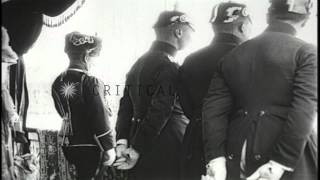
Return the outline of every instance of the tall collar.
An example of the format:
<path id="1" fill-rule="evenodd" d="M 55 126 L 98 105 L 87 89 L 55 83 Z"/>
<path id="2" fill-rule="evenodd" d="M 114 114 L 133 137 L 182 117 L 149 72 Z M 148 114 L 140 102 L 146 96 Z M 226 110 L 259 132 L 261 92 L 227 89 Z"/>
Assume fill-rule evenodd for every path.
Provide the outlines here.
<path id="1" fill-rule="evenodd" d="M 279 21 L 275 21 L 271 22 L 265 31 L 270 32 L 279 32 L 289 34 L 295 36 L 297 32 L 293 26 L 287 23 L 286 23 Z"/>
<path id="2" fill-rule="evenodd" d="M 177 51 L 177 49 L 173 46 L 172 45 L 165 42 L 159 41 L 154 41 L 152 45 L 150 50 L 153 51 L 159 51 L 164 52 L 168 54 L 173 57 L 176 55 Z"/>
<path id="3" fill-rule="evenodd" d="M 62 72 L 60 77 L 60 81 L 63 81 L 65 76 L 66 76 L 68 71 L 78 72 L 83 73 L 89 75 L 89 72 L 85 70 L 78 68 L 73 68 L 69 67 L 64 71 Z"/>
<path id="4" fill-rule="evenodd" d="M 212 44 L 221 43 L 227 43 L 239 45 L 242 42 L 241 39 L 236 36 L 232 34 L 226 33 L 216 33 L 212 41 Z"/>
<path id="5" fill-rule="evenodd" d="M 78 68 L 68 68 L 67 71 L 74 71 L 83 73 L 88 74 L 88 71 Z"/>

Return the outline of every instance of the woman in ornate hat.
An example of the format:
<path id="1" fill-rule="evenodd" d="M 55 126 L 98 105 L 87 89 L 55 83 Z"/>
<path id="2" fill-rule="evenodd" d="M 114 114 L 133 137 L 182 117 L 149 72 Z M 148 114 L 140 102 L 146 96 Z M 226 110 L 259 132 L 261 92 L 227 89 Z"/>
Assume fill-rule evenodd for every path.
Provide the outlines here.
<path id="1" fill-rule="evenodd" d="M 98 37 L 85 35 L 78 32 L 73 32 L 66 35 L 65 42 L 65 51 L 69 58 L 70 62 L 68 69 L 59 75 L 54 82 L 52 86 L 52 95 L 55 105 L 57 111 L 63 120 L 62 127 L 60 133 L 62 137 L 62 146 L 65 157 L 71 163 L 75 165 L 79 179 L 83 180 L 92 179 L 98 172 L 100 166 L 110 166 L 115 159 L 114 144 L 114 138 L 113 131 L 110 126 L 109 116 L 111 115 L 104 98 L 104 85 L 102 81 L 88 74 L 92 63 L 92 59 L 98 56 L 101 49 L 101 41 Z"/>

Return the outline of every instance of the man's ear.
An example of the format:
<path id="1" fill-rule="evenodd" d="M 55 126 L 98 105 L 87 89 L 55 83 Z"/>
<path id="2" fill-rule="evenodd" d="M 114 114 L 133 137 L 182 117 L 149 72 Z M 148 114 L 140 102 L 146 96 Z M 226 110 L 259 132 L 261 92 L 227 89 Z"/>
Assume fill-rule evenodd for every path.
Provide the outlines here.
<path id="1" fill-rule="evenodd" d="M 241 33 L 247 32 L 246 31 L 246 27 L 244 23 L 241 23 L 238 28 Z"/>
<path id="2" fill-rule="evenodd" d="M 180 39 L 181 38 L 183 33 L 181 29 L 179 28 L 177 28 L 174 33 L 177 38 Z"/>
<path id="3" fill-rule="evenodd" d="M 89 57 L 87 52 L 85 52 L 81 55 L 81 59 L 80 59 L 82 63 L 87 63 L 89 58 Z"/>

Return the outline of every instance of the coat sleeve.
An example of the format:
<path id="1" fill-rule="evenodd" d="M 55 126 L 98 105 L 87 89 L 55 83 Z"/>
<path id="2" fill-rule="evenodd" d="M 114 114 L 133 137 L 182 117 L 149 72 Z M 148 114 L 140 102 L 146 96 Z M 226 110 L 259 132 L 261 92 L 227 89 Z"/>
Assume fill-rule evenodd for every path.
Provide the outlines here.
<path id="1" fill-rule="evenodd" d="M 184 66 L 181 66 L 179 69 L 179 74 L 178 89 L 178 93 L 180 102 L 183 110 L 188 119 L 192 119 L 193 113 L 193 108 L 194 110 L 193 104 L 190 97 L 190 93 L 188 88 L 187 83 L 189 80 L 189 78 L 186 71 L 185 70 Z"/>
<path id="2" fill-rule="evenodd" d="M 129 138 L 131 126 L 133 115 L 133 107 L 131 99 L 129 95 L 129 85 L 126 81 L 126 86 L 124 89 L 123 97 L 120 99 L 120 103 L 119 107 L 117 120 L 116 125 L 117 140 L 124 139 L 128 140 Z"/>
<path id="3" fill-rule="evenodd" d="M 56 88 L 55 90 L 55 86 L 53 83 L 51 90 L 51 92 L 54 103 L 56 110 L 62 118 L 64 116 L 63 111 L 64 111 L 62 106 L 61 103 L 60 98 L 58 94 Z"/>
<path id="4" fill-rule="evenodd" d="M 207 95 L 204 100 L 203 105 L 202 113 L 203 133 L 203 138 L 205 157 L 206 163 L 210 162 L 211 160 L 221 156 L 225 156 L 226 152 L 226 138 L 228 121 L 228 117 L 230 112 L 232 108 L 233 102 L 229 89 L 225 81 L 221 69 L 222 65 L 220 62 L 220 67 L 216 73 L 214 74 L 209 87 Z"/>
<path id="5" fill-rule="evenodd" d="M 300 157 L 306 145 L 308 139 L 312 132 L 315 118 L 317 110 L 317 55 L 316 48 L 311 45 L 305 45 L 298 50 L 296 57 L 296 63 L 297 65 L 293 81 L 292 92 L 293 97 L 291 102 L 291 106 L 288 114 L 288 118 L 284 127 L 283 127 L 281 135 L 274 147 L 272 153 L 271 159 L 284 165 L 293 168 L 295 168 Z"/>
<path id="6" fill-rule="evenodd" d="M 109 117 L 111 113 L 110 112 L 108 107 L 107 106 L 105 99 L 104 93 L 105 91 L 103 82 L 93 77 L 89 77 L 88 76 L 87 81 L 84 81 L 85 89 L 84 88 L 85 96 L 85 101 L 86 101 L 90 117 L 91 117 L 91 127 L 93 131 L 94 135 L 94 137 L 93 137 L 102 151 L 106 151 L 114 147 L 115 146 L 114 133 L 112 129 L 111 129 Z"/>
<path id="7" fill-rule="evenodd" d="M 166 64 L 161 69 L 156 79 L 155 86 L 155 90 L 152 96 L 150 107 L 149 107 L 145 117 L 142 121 L 139 128 L 132 141 L 132 145 L 134 149 L 135 149 L 141 154 L 148 152 L 151 148 L 155 138 L 159 135 L 166 124 L 170 118 L 175 105 L 176 97 L 176 82 L 178 74 L 178 69 L 172 64 L 168 65 Z"/>

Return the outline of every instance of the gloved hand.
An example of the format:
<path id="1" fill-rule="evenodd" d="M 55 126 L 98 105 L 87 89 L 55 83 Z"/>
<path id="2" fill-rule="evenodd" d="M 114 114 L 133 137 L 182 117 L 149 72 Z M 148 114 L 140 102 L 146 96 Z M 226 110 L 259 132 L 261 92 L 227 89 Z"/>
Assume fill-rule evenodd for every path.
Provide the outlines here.
<path id="1" fill-rule="evenodd" d="M 107 151 L 104 151 L 103 153 L 102 162 L 104 166 L 111 166 L 115 160 L 116 159 L 116 155 L 115 150 L 114 148 L 111 149 Z"/>
<path id="2" fill-rule="evenodd" d="M 127 149 L 127 145 L 123 144 L 120 144 L 116 146 L 116 157 L 119 158 L 123 157 L 123 152 Z"/>
<path id="3" fill-rule="evenodd" d="M 213 180 L 215 179 L 211 176 L 207 175 L 206 176 L 202 175 L 201 178 L 201 180 Z"/>
<path id="4" fill-rule="evenodd" d="M 251 176 L 246 179 L 249 180 L 280 180 L 285 170 L 280 166 L 274 163 L 270 162 L 268 162 L 257 169 Z"/>
<path id="5" fill-rule="evenodd" d="M 13 113 L 9 113 L 9 118 L 11 127 L 12 125 L 13 127 L 15 123 L 19 123 L 19 118 L 20 118 L 18 114 L 15 112 L 11 112 Z"/>
<path id="6" fill-rule="evenodd" d="M 213 180 L 226 180 L 227 171 L 226 168 L 226 159 L 224 157 L 221 157 L 211 160 L 207 166 L 207 176 L 211 177 L 212 179 Z M 207 177 L 206 177 L 207 179 L 209 178 Z"/>
<path id="7" fill-rule="evenodd" d="M 123 157 L 117 160 L 114 164 L 117 168 L 117 169 L 124 170 L 132 169 L 136 164 L 138 162 L 139 156 L 140 156 L 138 152 L 132 148 L 128 148 L 122 152 Z"/>

